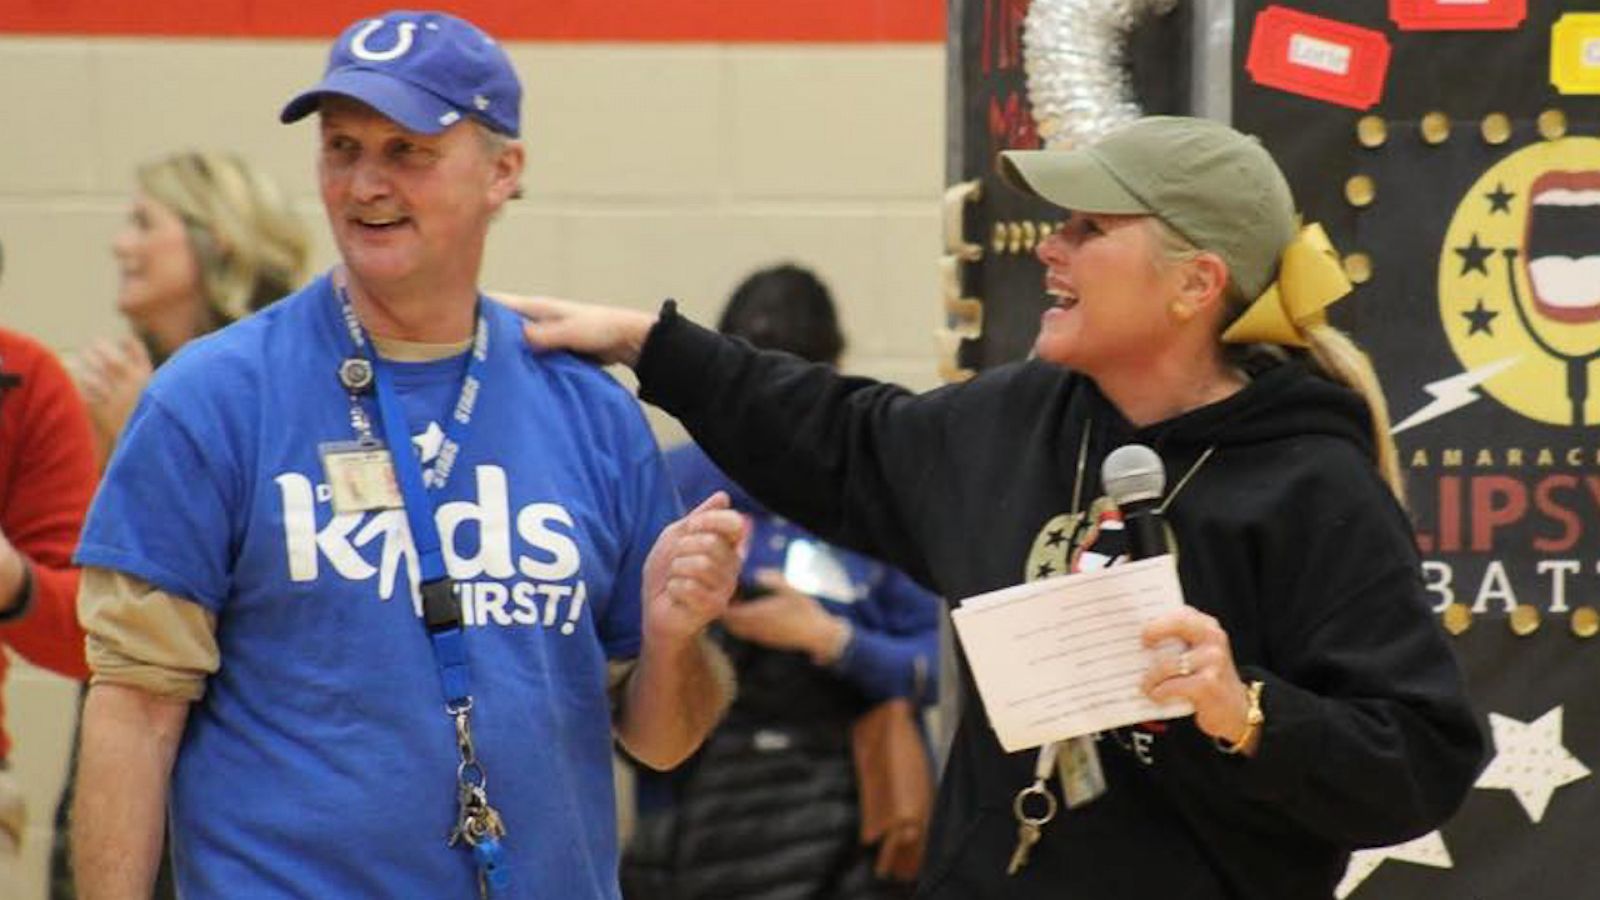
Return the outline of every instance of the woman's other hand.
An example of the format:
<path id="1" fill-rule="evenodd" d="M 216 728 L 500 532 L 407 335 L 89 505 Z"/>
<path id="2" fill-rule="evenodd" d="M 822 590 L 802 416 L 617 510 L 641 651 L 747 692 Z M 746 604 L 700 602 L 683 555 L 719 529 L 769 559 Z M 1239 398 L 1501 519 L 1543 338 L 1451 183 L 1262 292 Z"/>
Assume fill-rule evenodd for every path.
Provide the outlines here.
<path id="1" fill-rule="evenodd" d="M 1253 757 L 1261 730 L 1251 727 L 1248 718 L 1251 705 L 1249 690 L 1235 667 L 1228 635 L 1215 618 L 1189 606 L 1158 616 L 1146 626 L 1142 634 L 1144 646 L 1161 651 L 1143 679 L 1142 688 L 1151 701 L 1162 703 L 1180 699 L 1189 701 L 1193 705 L 1196 724 L 1200 731 Z"/>

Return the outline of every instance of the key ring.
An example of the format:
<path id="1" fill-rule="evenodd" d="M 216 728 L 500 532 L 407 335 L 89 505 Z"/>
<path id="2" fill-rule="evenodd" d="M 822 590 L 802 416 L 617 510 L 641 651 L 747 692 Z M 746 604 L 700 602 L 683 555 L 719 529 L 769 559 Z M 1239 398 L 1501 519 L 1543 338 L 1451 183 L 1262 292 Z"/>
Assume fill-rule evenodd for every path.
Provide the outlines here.
<path id="1" fill-rule="evenodd" d="M 1041 827 L 1054 819 L 1058 809 L 1058 802 L 1042 780 L 1036 780 L 1033 784 L 1020 790 L 1016 795 L 1013 802 L 1014 815 L 1019 823 L 1035 827 Z M 1028 815 L 1026 809 L 1027 799 L 1032 796 L 1041 796 L 1045 802 L 1043 815 L 1035 817 Z"/>
<path id="2" fill-rule="evenodd" d="M 458 765 L 457 775 L 458 787 L 481 792 L 486 792 L 487 778 L 486 772 L 481 764 L 475 760 L 463 760 Z"/>

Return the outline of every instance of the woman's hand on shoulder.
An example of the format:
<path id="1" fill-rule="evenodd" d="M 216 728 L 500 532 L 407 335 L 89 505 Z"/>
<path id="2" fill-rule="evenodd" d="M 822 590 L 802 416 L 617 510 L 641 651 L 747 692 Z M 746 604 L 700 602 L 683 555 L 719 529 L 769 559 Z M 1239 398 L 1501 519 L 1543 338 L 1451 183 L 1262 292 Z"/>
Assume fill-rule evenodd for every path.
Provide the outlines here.
<path id="1" fill-rule="evenodd" d="M 624 308 L 590 304 L 550 297 L 521 295 L 493 292 L 489 296 L 510 308 L 528 320 L 524 326 L 524 333 L 530 344 L 537 350 L 565 350 L 593 357 L 605 364 L 635 365 L 650 330 L 658 318 L 655 314 Z"/>

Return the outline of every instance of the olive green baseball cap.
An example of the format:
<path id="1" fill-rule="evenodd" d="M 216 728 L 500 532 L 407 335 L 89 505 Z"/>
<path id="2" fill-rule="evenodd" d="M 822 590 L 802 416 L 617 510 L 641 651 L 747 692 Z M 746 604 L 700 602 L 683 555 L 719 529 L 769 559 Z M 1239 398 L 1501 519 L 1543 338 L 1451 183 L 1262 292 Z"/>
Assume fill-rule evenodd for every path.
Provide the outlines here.
<path id="1" fill-rule="evenodd" d="M 1280 254 L 1294 237 L 1297 228 L 1292 195 L 1280 169 L 1257 140 L 1221 123 L 1201 118 L 1154 116 L 1135 120 L 1086 147 L 1069 150 L 1004 151 L 999 164 L 1001 177 L 1019 190 L 1071 211 L 1110 214 L 1149 214 L 1160 219 L 1199 248 L 1222 256 L 1247 301 L 1256 299 L 1276 278 Z"/>

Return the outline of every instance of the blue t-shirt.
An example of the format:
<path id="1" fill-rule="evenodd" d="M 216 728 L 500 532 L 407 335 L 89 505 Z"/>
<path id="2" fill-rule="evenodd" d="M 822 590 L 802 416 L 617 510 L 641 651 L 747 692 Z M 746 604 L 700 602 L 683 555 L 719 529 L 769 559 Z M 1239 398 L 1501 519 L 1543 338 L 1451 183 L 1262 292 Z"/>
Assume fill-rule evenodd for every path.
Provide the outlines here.
<path id="1" fill-rule="evenodd" d="M 193 344 L 162 368 L 130 421 L 89 516 L 77 562 L 127 572 L 215 613 L 222 665 L 190 714 L 173 775 L 171 811 L 179 888 L 190 897 L 463 897 L 475 895 L 471 853 L 444 845 L 456 815 L 454 734 L 412 592 L 416 563 L 403 510 L 334 514 L 317 445 L 353 439 L 350 402 L 336 375 L 349 338 L 325 276 L 270 309 Z M 606 659 L 634 657 L 640 645 L 640 571 L 656 535 L 679 511 L 661 460 L 635 401 L 605 373 L 568 355 L 533 355 L 512 311 L 485 301 L 490 327 L 489 357 L 470 432 L 442 491 L 432 491 L 448 569 L 459 585 L 474 699 L 473 727 L 492 802 L 505 818 L 514 898 L 608 898 L 618 896 Z M 420 459 L 430 466 L 465 372 L 466 354 L 432 363 L 391 364 Z M 362 402 L 376 424 L 376 402 Z"/>

